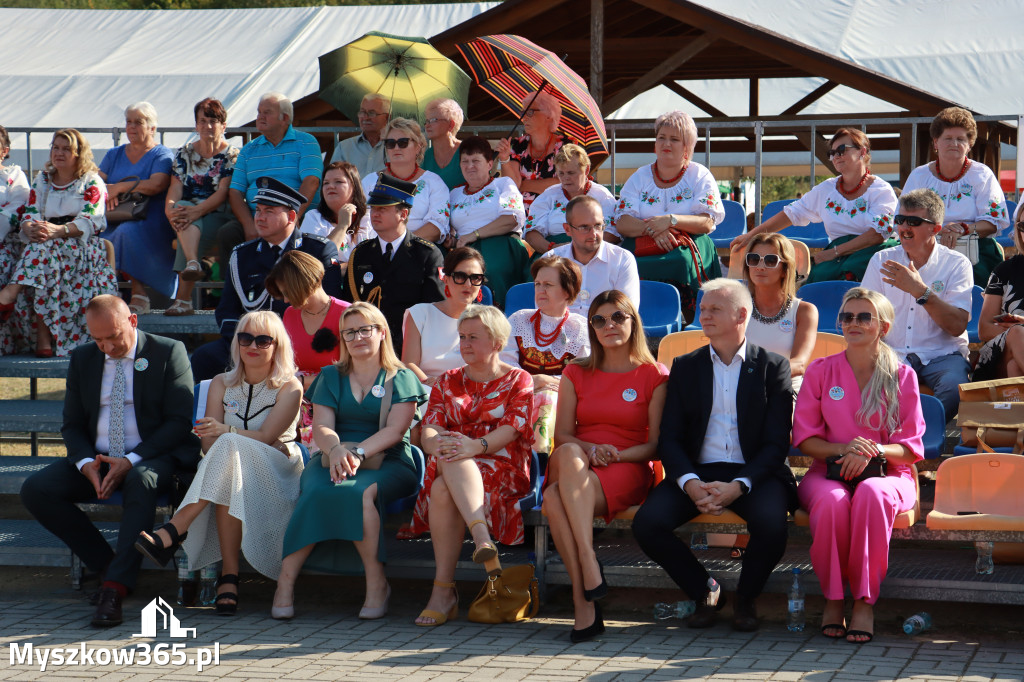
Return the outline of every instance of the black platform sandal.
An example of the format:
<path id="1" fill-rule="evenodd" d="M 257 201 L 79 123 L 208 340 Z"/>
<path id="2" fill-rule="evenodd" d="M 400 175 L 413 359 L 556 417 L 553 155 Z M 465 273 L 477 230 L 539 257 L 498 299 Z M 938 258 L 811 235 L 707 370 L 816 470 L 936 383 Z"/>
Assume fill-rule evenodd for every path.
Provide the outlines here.
<path id="1" fill-rule="evenodd" d="M 215 601 L 216 612 L 218 615 L 229 616 L 235 615 L 237 611 L 238 601 L 238 596 L 237 592 L 232 591 L 217 594 Z M 236 574 L 224 574 L 215 582 L 215 587 L 219 589 L 221 585 L 229 584 L 237 586 L 239 583 L 239 576 Z M 228 601 L 220 601 L 223 599 Z"/>
<path id="2" fill-rule="evenodd" d="M 171 539 L 170 545 L 165 547 L 156 532 L 151 533 L 141 532 L 134 546 L 138 551 L 161 567 L 165 567 L 172 558 L 178 548 L 188 535 L 187 531 L 179 535 L 175 526 L 170 523 L 166 523 L 156 530 L 166 530 Z"/>

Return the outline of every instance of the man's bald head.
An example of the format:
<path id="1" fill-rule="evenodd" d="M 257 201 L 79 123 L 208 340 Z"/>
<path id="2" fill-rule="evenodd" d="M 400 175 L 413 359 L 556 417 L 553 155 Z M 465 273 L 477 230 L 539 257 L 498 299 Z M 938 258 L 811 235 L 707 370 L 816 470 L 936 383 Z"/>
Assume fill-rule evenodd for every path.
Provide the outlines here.
<path id="1" fill-rule="evenodd" d="M 93 298 L 86 307 L 86 325 L 90 335 L 97 344 L 101 351 L 113 358 L 122 358 L 134 348 L 137 317 L 120 297 L 112 295 L 100 295 Z"/>

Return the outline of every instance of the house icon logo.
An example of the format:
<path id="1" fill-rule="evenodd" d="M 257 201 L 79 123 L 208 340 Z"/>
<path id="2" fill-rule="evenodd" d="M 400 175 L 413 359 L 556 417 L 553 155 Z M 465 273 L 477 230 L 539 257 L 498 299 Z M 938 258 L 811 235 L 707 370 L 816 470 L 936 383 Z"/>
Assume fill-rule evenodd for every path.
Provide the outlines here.
<path id="1" fill-rule="evenodd" d="M 157 637 L 158 623 L 162 619 L 162 629 L 166 631 L 170 638 L 177 638 L 196 637 L 196 628 L 183 628 L 178 618 L 174 614 L 173 609 L 162 597 L 157 597 L 141 610 L 141 633 L 133 634 L 133 637 L 142 637 L 153 638 Z"/>

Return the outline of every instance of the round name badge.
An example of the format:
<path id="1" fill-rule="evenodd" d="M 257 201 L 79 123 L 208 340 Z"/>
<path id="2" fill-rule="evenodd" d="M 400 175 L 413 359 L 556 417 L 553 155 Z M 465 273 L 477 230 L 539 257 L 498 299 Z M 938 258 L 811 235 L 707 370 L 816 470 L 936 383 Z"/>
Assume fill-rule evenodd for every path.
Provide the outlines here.
<path id="1" fill-rule="evenodd" d="M 370 284 L 373 280 L 373 273 L 368 271 L 364 274 L 363 279 L 364 283 L 366 284 Z"/>
<path id="2" fill-rule="evenodd" d="M 239 412 L 239 402 L 236 400 L 230 400 L 225 403 L 225 413 L 235 414 Z"/>
<path id="3" fill-rule="evenodd" d="M 623 400 L 627 402 L 632 402 L 636 400 L 638 395 L 636 391 L 632 388 L 628 388 L 623 391 L 622 396 Z"/>
<path id="4" fill-rule="evenodd" d="M 378 384 L 379 385 L 374 385 L 371 389 L 371 393 L 374 397 L 378 398 L 382 398 L 384 396 L 385 390 L 383 386 Z"/>
<path id="5" fill-rule="evenodd" d="M 940 293 L 944 291 L 945 285 L 943 281 L 936 281 L 931 284 L 931 288 L 934 293 Z"/>
<path id="6" fill-rule="evenodd" d="M 149 364 L 148 359 L 144 358 L 140 358 L 135 360 L 134 367 L 136 371 L 144 371 L 148 368 Z"/>
<path id="7" fill-rule="evenodd" d="M 584 289 L 580 291 L 579 297 L 584 301 L 589 299 L 590 295 L 588 291 Z"/>
<path id="8" fill-rule="evenodd" d="M 794 322 L 790 319 L 787 318 L 780 321 L 778 326 L 781 331 L 785 333 L 792 333 L 794 330 Z"/>
<path id="9" fill-rule="evenodd" d="M 830 398 L 837 401 L 842 399 L 844 397 L 845 393 L 843 388 L 839 386 L 834 386 L 829 390 L 829 394 Z"/>

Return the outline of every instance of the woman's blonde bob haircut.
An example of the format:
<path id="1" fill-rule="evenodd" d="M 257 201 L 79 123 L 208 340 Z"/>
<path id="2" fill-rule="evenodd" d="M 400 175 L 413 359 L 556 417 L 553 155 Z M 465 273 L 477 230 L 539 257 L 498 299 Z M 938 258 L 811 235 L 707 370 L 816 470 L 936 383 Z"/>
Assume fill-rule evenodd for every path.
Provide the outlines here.
<path id="1" fill-rule="evenodd" d="M 382 139 L 387 139 L 387 137 L 392 131 L 397 130 L 401 131 L 409 135 L 418 146 L 418 150 L 416 161 L 419 165 L 423 162 L 427 145 L 427 140 L 418 123 L 411 119 L 401 117 L 397 117 L 390 120 L 383 130 Z"/>
<path id="2" fill-rule="evenodd" d="M 256 311 L 244 315 L 238 323 L 230 346 L 231 368 L 224 376 L 225 387 L 233 387 L 241 384 L 244 376 L 238 341 L 238 333 L 245 332 L 257 336 L 264 334 L 271 336 L 274 340 L 273 353 L 271 360 L 271 369 L 266 379 L 267 387 L 274 389 L 279 388 L 293 378 L 297 371 L 292 344 L 280 317 L 272 311 Z"/>
<path id="3" fill-rule="evenodd" d="M 780 265 L 783 269 L 783 276 L 780 284 L 785 296 L 795 296 L 797 288 L 796 283 L 796 261 L 795 250 L 790 241 L 787 237 L 778 233 L 759 233 L 753 237 L 744 253 L 742 270 L 744 279 L 752 297 L 755 293 L 755 287 L 749 275 L 749 267 L 746 262 L 746 254 L 752 252 L 756 245 L 766 244 L 774 248 L 780 257 Z"/>
<path id="4" fill-rule="evenodd" d="M 471 304 L 463 311 L 458 320 L 459 329 L 465 321 L 476 319 L 484 326 L 495 345 L 495 351 L 504 347 L 511 333 L 511 326 L 503 313 L 494 306 Z"/>
<path id="5" fill-rule="evenodd" d="M 606 304 L 610 304 L 627 315 L 631 320 L 631 334 L 628 342 L 631 361 L 641 365 L 655 364 L 656 360 L 649 350 L 642 323 L 638 311 L 626 294 L 618 290 L 612 289 L 603 292 L 595 296 L 589 308 L 587 318 L 591 355 L 572 360 L 572 362 L 588 370 L 596 370 L 601 368 L 604 358 L 604 350 L 598 338 L 597 333 L 590 321 L 597 312 L 599 308 Z"/>
<path id="6" fill-rule="evenodd" d="M 578 145 L 571 143 L 566 143 L 555 153 L 554 162 L 555 166 L 572 164 L 577 166 L 584 171 L 589 171 L 591 164 L 589 157 L 584 149 Z"/>
<path id="7" fill-rule="evenodd" d="M 367 324 L 376 326 L 382 335 L 378 356 L 378 360 L 381 367 L 389 376 L 406 366 L 398 358 L 395 352 L 386 318 L 378 308 L 366 302 L 357 302 L 345 309 L 340 316 L 338 334 L 341 341 L 339 345 L 339 359 L 336 365 L 342 373 L 347 374 L 351 372 L 351 359 L 346 342 L 342 333 L 348 319 L 356 315 L 362 316 Z"/>
<path id="8" fill-rule="evenodd" d="M 683 140 L 684 146 L 690 150 L 691 156 L 696 144 L 698 135 L 696 125 L 692 117 L 684 111 L 676 110 L 662 114 L 655 120 L 655 134 L 657 135 L 662 127 L 668 127 L 679 132 Z"/>
<path id="9" fill-rule="evenodd" d="M 56 131 L 53 135 L 51 145 L 59 138 L 67 141 L 71 148 L 71 152 L 76 158 L 74 178 L 78 179 L 90 172 L 99 171 L 94 162 L 90 145 L 81 133 L 75 129 L 68 128 Z M 44 168 L 50 178 L 54 176 L 56 170 L 48 159 Z"/>
<path id="10" fill-rule="evenodd" d="M 265 288 L 272 297 L 280 299 L 285 297 L 291 306 L 301 308 L 322 283 L 325 272 L 324 266 L 318 259 L 307 253 L 294 249 L 284 253 L 265 278 Z"/>

